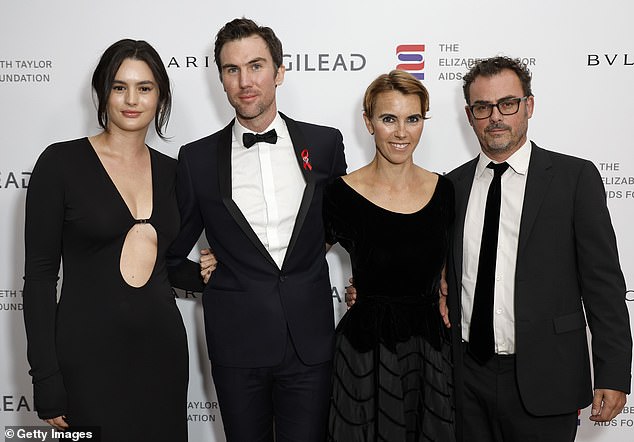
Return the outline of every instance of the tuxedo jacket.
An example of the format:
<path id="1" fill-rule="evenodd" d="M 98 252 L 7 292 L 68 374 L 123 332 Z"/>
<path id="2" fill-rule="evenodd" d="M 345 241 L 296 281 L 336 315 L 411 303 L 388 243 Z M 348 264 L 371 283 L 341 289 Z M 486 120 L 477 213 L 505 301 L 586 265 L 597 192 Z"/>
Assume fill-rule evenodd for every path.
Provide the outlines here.
<path id="1" fill-rule="evenodd" d="M 615 235 L 607 207 L 603 184 L 597 168 L 589 161 L 541 149 L 533 143 L 526 184 L 520 227 L 516 266 L 514 303 L 516 356 L 516 376 L 522 401 L 527 411 L 535 415 L 553 415 L 573 412 L 590 404 L 593 395 L 586 326 L 591 330 L 592 366 L 594 370 L 594 387 L 630 391 L 632 344 L 627 306 L 625 302 L 625 282 L 620 268 Z M 462 356 L 460 306 L 464 225 L 466 211 L 477 162 L 477 158 L 451 172 L 448 176 L 454 183 L 456 199 L 456 217 L 454 239 L 448 263 L 449 300 L 456 367 L 457 402 L 461 402 Z"/>
<path id="2" fill-rule="evenodd" d="M 168 257 L 171 282 L 176 287 L 192 289 L 191 275 L 198 281 L 199 267 L 186 258 L 204 229 L 209 244 L 217 258 L 218 264 L 203 292 L 203 301 L 207 345 L 211 362 L 218 365 L 244 368 L 274 366 L 282 361 L 289 333 L 300 359 L 309 365 L 325 362 L 332 358 L 334 334 L 334 318 L 328 267 L 325 257 L 325 237 L 322 216 L 322 196 L 324 186 L 336 177 L 345 174 L 346 166 L 341 133 L 336 129 L 295 121 L 280 113 L 286 123 L 300 169 L 305 181 L 305 187 L 284 261 L 280 270 L 232 198 L 231 149 L 233 121 L 219 132 L 184 146 L 180 149 L 177 172 L 177 195 L 181 219 L 181 232 L 171 247 Z"/>

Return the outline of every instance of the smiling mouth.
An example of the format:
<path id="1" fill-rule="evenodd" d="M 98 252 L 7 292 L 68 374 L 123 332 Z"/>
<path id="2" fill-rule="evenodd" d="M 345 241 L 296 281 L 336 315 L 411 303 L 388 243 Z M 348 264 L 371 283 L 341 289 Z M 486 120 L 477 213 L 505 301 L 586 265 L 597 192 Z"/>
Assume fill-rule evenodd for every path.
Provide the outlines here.
<path id="1" fill-rule="evenodd" d="M 408 145 L 409 147 L 409 143 L 401 143 L 391 142 L 390 145 L 396 149 L 399 150 L 403 150 L 407 148 Z"/>

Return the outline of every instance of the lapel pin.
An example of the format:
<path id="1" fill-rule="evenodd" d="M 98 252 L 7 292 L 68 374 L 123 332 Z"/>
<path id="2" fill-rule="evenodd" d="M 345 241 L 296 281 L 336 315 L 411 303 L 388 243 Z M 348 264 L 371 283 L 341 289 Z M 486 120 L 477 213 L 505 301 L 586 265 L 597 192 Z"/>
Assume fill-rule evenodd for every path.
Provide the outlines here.
<path id="1" fill-rule="evenodd" d="M 312 166 L 310 163 L 309 154 L 308 149 L 304 149 L 301 153 L 301 157 L 303 162 L 303 166 L 304 170 L 311 170 L 312 172 Z"/>

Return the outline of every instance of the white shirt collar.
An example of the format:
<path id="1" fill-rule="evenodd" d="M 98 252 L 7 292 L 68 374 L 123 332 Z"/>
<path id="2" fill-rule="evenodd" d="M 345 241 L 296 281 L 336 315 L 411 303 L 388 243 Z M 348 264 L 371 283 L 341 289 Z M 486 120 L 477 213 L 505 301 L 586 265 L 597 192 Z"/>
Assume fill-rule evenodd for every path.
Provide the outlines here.
<path id="1" fill-rule="evenodd" d="M 525 143 L 505 161 L 509 164 L 516 174 L 525 175 L 528 171 L 532 147 L 531 141 L 527 139 Z M 484 152 L 480 152 L 475 174 L 476 177 L 481 177 L 487 168 L 487 165 L 491 162 L 497 163 L 497 161 L 491 160 Z"/>
<path id="2" fill-rule="evenodd" d="M 288 130 L 284 121 L 278 112 L 276 116 L 269 126 L 265 130 L 257 133 L 265 133 L 272 129 L 275 129 L 278 137 L 283 139 L 289 137 Z M 237 118 L 235 118 L 235 122 L 233 128 L 233 141 L 238 141 L 240 145 L 244 147 L 242 141 L 244 133 L 254 133 L 253 131 L 245 127 L 241 124 Z"/>

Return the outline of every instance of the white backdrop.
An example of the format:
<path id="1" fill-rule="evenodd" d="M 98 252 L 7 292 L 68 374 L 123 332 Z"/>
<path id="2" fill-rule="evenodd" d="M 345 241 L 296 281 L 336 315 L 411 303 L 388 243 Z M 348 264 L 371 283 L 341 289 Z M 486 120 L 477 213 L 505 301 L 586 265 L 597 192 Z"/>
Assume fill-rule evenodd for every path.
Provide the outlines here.
<path id="1" fill-rule="evenodd" d="M 367 84 L 379 74 L 391 70 L 408 58 L 414 72 L 422 75 L 431 95 L 431 119 L 426 122 L 423 137 L 415 156 L 420 165 L 434 171 L 447 172 L 476 155 L 479 147 L 464 115 L 461 80 L 470 59 L 502 54 L 526 59 L 534 75 L 535 112 L 530 124 L 529 137 L 543 147 L 591 159 L 599 168 L 604 179 L 628 288 L 630 315 L 634 304 L 634 253 L 631 220 L 634 215 L 634 145 L 631 138 L 634 67 L 634 7 L 628 0 L 572 1 L 461 0 L 404 2 L 323 0 L 306 4 L 290 0 L 226 2 L 143 0 L 40 0 L 18 1 L 0 0 L 0 309 L 0 426 L 38 424 L 33 408 L 22 319 L 23 231 L 25 190 L 36 157 L 49 144 L 98 132 L 89 79 L 101 52 L 113 42 L 125 37 L 148 40 L 162 55 L 173 83 L 174 105 L 168 133 L 172 141 L 162 142 L 153 134 L 148 144 L 174 157 L 182 144 L 221 129 L 233 115 L 218 79 L 212 53 L 214 35 L 223 24 L 236 17 L 247 16 L 273 28 L 283 42 L 287 72 L 284 85 L 278 90 L 278 107 L 293 118 L 334 126 L 342 130 L 350 171 L 370 161 L 375 150 L 361 120 L 361 98 Z M 189 428 L 191 441 L 225 441 L 204 342 L 201 302 L 194 294 L 179 293 L 178 305 L 188 328 L 190 357 Z M 634 436 L 634 400 L 630 399 L 625 412 L 603 427 L 588 421 L 588 410 L 581 411 L 578 441 L 630 441 Z M 337 249 L 329 255 L 337 319 L 346 309 L 341 299 L 350 270 L 346 255 Z M 153 406 L 139 396 L 138 407 Z"/>

